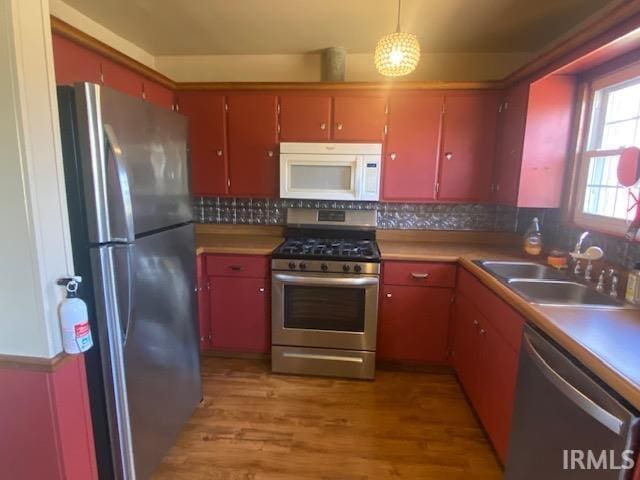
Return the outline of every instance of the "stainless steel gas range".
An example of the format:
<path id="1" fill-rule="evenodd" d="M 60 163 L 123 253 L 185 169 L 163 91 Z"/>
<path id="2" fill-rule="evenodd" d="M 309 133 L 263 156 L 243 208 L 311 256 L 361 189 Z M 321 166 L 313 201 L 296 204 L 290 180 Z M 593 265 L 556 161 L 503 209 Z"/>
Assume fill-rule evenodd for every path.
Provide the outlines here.
<path id="1" fill-rule="evenodd" d="M 287 215 L 287 240 L 273 253 L 272 268 L 272 371 L 282 373 L 307 374 L 369 379 L 374 379 L 380 264 L 380 253 L 375 240 L 376 212 L 371 210 L 341 210 L 289 209 Z"/>

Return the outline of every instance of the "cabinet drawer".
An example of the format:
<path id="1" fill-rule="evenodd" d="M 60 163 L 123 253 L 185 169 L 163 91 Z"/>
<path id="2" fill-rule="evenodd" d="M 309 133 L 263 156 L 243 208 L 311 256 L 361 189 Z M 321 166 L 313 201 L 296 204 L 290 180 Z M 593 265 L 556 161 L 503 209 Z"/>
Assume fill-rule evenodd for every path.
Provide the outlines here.
<path id="1" fill-rule="evenodd" d="M 414 262 L 384 262 L 383 283 L 387 285 L 430 286 L 428 287 L 454 287 L 455 283 L 456 269 L 455 265 L 444 263 Z"/>
<path id="2" fill-rule="evenodd" d="M 522 333 L 525 321 L 523 317 L 504 301 L 483 284 L 470 273 L 464 269 L 460 269 L 458 284 L 458 291 L 467 297 L 483 315 L 492 324 L 494 328 L 509 344 L 516 352 L 519 352 Z"/>
<path id="3" fill-rule="evenodd" d="M 208 255 L 206 265 L 208 276 L 250 277 L 255 278 L 267 278 L 269 271 L 269 261 L 267 257 L 250 255 Z"/>

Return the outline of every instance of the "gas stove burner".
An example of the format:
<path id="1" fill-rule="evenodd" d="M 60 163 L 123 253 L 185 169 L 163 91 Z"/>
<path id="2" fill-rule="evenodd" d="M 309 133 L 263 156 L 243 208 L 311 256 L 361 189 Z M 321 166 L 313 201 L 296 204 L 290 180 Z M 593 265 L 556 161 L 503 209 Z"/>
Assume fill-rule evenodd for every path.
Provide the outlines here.
<path id="1" fill-rule="evenodd" d="M 334 239 L 310 238 L 304 238 L 302 239 L 287 239 L 283 245 L 275 252 L 274 256 L 281 258 L 291 257 L 302 258 L 334 260 L 347 259 L 357 261 L 379 261 L 379 251 L 376 243 L 372 240 Z"/>

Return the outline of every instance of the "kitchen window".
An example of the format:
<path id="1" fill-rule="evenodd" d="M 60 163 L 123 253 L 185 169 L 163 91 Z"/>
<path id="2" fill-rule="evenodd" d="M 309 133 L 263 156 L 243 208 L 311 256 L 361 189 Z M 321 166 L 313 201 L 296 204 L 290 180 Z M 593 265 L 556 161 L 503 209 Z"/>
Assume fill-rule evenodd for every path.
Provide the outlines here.
<path id="1" fill-rule="evenodd" d="M 587 138 L 580 160 L 579 166 L 574 217 L 576 223 L 612 233 L 625 233 L 631 219 L 635 217 L 636 209 L 634 197 L 638 197 L 640 190 L 638 184 L 628 189 L 619 184 L 617 177 L 618 159 L 624 148 L 631 146 L 640 146 L 640 65 L 634 65 L 625 69 L 595 80 L 592 85 L 591 103 L 586 125 Z"/>

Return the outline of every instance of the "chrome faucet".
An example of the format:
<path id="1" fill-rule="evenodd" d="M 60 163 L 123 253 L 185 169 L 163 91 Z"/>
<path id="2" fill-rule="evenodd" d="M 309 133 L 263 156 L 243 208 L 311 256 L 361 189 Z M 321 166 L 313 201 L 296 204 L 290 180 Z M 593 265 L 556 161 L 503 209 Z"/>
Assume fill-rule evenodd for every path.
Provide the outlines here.
<path id="1" fill-rule="evenodd" d="M 585 270 L 585 280 L 592 280 L 592 271 L 593 267 L 591 262 L 595 260 L 600 260 L 604 254 L 603 250 L 597 246 L 592 246 L 587 248 L 586 251 L 582 252 L 582 245 L 587 236 L 591 233 L 585 230 L 580 236 L 573 250 L 570 254 L 575 263 L 574 272 L 575 275 L 579 275 L 581 271 L 580 259 L 587 260 L 587 266 Z"/>
<path id="2" fill-rule="evenodd" d="M 588 231 L 584 231 L 580 236 L 574 248 L 574 252 L 573 250 L 572 255 L 576 255 L 577 256 L 573 258 L 577 258 L 581 253 L 582 245 L 587 236 L 589 236 L 590 232 Z"/>

